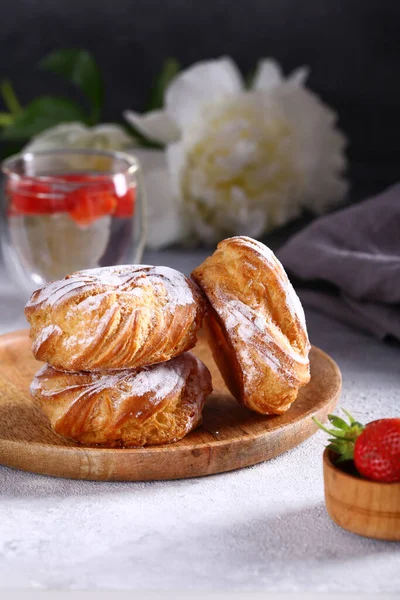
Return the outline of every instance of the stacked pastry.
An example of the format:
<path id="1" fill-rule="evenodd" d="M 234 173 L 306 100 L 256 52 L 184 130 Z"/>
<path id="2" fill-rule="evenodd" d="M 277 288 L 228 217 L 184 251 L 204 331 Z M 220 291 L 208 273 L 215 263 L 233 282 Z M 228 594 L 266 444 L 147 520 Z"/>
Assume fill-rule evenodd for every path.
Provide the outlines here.
<path id="1" fill-rule="evenodd" d="M 179 439 L 199 424 L 205 398 L 211 391 L 210 373 L 198 359 L 187 351 L 194 346 L 204 316 L 210 346 L 216 363 L 232 395 L 247 408 L 262 414 L 281 414 L 290 408 L 300 388 L 310 380 L 308 353 L 310 348 L 302 306 L 282 266 L 271 250 L 259 242 L 247 237 L 234 237 L 221 242 L 212 256 L 192 272 L 193 282 L 174 270 L 160 267 L 133 266 L 108 268 L 79 272 L 46 286 L 34 293 L 26 308 L 26 314 L 30 323 L 35 357 L 48 363 L 35 377 L 31 390 L 58 433 L 86 444 L 133 445 L 159 444 Z"/>
<path id="2" fill-rule="evenodd" d="M 47 363 L 35 376 L 31 388 L 32 395 L 40 404 L 56 432 L 85 444 L 99 444 L 109 446 L 139 446 L 171 442 L 182 438 L 199 424 L 205 399 L 212 389 L 210 373 L 203 363 L 187 350 L 195 345 L 197 332 L 201 326 L 206 305 L 196 284 L 177 271 L 168 268 L 136 265 L 89 270 L 75 273 L 62 280 L 53 282 L 34 292 L 24 311 L 31 326 L 32 349 L 36 358 Z"/>

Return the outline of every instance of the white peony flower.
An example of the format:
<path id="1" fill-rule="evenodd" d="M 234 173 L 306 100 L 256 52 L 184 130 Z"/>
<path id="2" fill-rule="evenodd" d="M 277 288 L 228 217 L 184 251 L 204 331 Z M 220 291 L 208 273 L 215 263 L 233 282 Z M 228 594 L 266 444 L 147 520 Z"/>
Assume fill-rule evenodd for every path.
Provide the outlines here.
<path id="1" fill-rule="evenodd" d="M 304 86 L 307 70 L 300 68 L 285 80 L 276 62 L 268 60 L 260 61 L 251 90 L 246 90 L 235 64 L 228 57 L 218 60 L 201 62 L 178 75 L 166 89 L 164 110 L 141 115 L 127 110 L 124 115 L 138 130 L 153 140 L 167 145 L 167 159 L 173 188 L 186 223 L 175 231 L 184 232 L 188 229 L 201 240 L 211 244 L 228 235 L 242 234 L 257 237 L 297 217 L 305 208 L 320 213 L 340 202 L 346 194 L 347 184 L 342 175 L 346 162 L 344 155 L 345 137 L 335 128 L 336 114 Z"/>
<path id="2" fill-rule="evenodd" d="M 122 127 L 116 124 L 101 124 L 93 127 L 89 127 L 79 122 L 73 122 L 71 123 L 64 123 L 48 129 L 34 137 L 32 139 L 24 149 L 28 151 L 44 151 L 59 148 L 91 149 L 100 150 L 125 150 L 131 148 L 136 145 L 136 140 L 132 137 L 128 135 Z"/>
<path id="3" fill-rule="evenodd" d="M 147 232 L 146 247 L 155 250 L 169 245 L 184 238 L 186 234 L 183 221 L 180 217 L 179 208 L 174 198 L 165 152 L 153 149 L 135 148 L 135 155 L 139 161 L 144 175 L 144 183 L 146 188 L 147 206 Z"/>

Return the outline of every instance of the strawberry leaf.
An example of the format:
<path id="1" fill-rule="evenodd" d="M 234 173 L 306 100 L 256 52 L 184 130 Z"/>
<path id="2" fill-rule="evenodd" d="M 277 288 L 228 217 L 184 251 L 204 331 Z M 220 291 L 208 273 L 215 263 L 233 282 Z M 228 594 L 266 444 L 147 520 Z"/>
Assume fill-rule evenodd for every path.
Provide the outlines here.
<path id="1" fill-rule="evenodd" d="M 356 421 L 348 411 L 342 407 L 341 408 L 342 412 L 349 418 L 350 424 L 351 425 L 358 422 L 356 422 Z"/>
<path id="2" fill-rule="evenodd" d="M 344 431 L 337 429 L 330 429 L 328 428 L 320 422 L 317 418 L 313 417 L 313 420 L 316 425 L 321 429 L 330 435 L 335 436 L 333 437 L 338 438 L 347 439 L 347 435 Z M 328 415 L 328 419 L 330 416 L 334 416 L 332 415 Z"/>
<path id="3" fill-rule="evenodd" d="M 339 455 L 336 460 L 337 463 L 344 462 L 349 460 L 353 460 L 354 456 L 354 443 L 350 444 L 344 445 L 339 445 L 337 451 L 335 452 Z"/>
<path id="4" fill-rule="evenodd" d="M 327 447 L 338 455 L 337 462 L 352 460 L 354 455 L 355 442 L 364 429 L 364 426 L 358 422 L 345 411 L 349 417 L 350 423 L 348 423 L 336 415 L 328 414 L 328 419 L 335 428 L 329 428 L 323 425 L 318 419 L 314 418 L 313 419 L 317 426 L 331 436 L 328 440 L 329 443 Z"/>
<path id="5" fill-rule="evenodd" d="M 329 413 L 328 417 L 329 421 L 336 427 L 340 429 L 347 430 L 349 426 L 348 425 L 344 420 L 337 416 Z"/>

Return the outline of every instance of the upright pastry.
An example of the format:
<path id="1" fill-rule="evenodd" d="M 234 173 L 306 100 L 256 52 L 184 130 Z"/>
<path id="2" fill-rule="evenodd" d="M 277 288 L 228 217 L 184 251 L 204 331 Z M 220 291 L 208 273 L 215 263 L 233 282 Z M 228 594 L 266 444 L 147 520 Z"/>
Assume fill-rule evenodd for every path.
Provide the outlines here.
<path id="1" fill-rule="evenodd" d="M 25 309 L 25 314 L 31 326 L 32 349 L 35 357 L 65 371 L 90 371 L 133 368 L 166 361 L 192 348 L 196 342 L 196 333 L 201 326 L 205 307 L 203 298 L 196 285 L 182 274 L 170 268 L 138 265 L 101 268 L 77 272 L 62 279 L 48 284 L 33 293 Z"/>
<path id="2" fill-rule="evenodd" d="M 234 237 L 222 241 L 215 252 L 193 271 L 192 276 L 208 298 L 210 306 L 206 320 L 208 335 L 214 358 L 229 389 L 240 403 L 261 414 L 279 414 L 285 412 L 297 397 L 299 388 L 307 383 L 310 378 L 308 354 L 310 349 L 303 308 L 281 264 L 270 249 L 261 243 L 248 237 Z"/>
<path id="3" fill-rule="evenodd" d="M 192 354 L 188 352 L 163 363 L 136 370 L 123 370 L 111 372 L 86 372 L 68 373 L 57 371 L 46 364 L 36 375 L 31 386 L 31 392 L 49 419 L 52 427 L 57 433 L 85 444 L 100 444 L 104 446 L 141 446 L 167 443 L 177 441 L 200 424 L 203 405 L 206 397 L 212 390 L 210 373 L 205 365 Z"/>

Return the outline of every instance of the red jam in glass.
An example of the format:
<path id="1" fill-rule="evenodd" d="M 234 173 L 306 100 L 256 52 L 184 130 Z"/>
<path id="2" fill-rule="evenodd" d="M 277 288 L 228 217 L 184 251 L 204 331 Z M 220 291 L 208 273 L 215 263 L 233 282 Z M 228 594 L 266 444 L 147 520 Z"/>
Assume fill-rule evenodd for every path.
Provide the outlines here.
<path id="1" fill-rule="evenodd" d="M 125 189 L 120 195 L 111 177 L 97 174 L 93 175 L 89 174 L 70 173 L 63 175 L 52 176 L 48 178 L 23 177 L 22 179 L 8 181 L 6 191 L 9 201 L 9 215 L 48 215 L 60 213 L 67 213 L 75 223 L 83 227 L 89 226 L 98 219 L 107 215 L 125 219 L 132 217 L 134 213 L 135 201 L 135 188 Z"/>
<path id="2" fill-rule="evenodd" d="M 116 264 L 131 260 L 130 253 L 134 240 L 134 228 L 136 189 L 134 181 L 128 182 L 124 174 L 83 173 L 74 172 L 46 174 L 40 176 L 10 175 L 6 181 L 6 192 L 8 219 L 7 228 L 6 260 L 13 272 L 18 273 L 18 277 L 26 289 L 34 289 L 49 281 L 62 278 L 69 273 L 81 270 Z"/>

